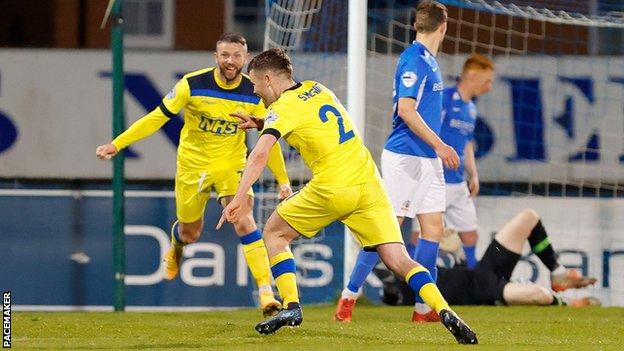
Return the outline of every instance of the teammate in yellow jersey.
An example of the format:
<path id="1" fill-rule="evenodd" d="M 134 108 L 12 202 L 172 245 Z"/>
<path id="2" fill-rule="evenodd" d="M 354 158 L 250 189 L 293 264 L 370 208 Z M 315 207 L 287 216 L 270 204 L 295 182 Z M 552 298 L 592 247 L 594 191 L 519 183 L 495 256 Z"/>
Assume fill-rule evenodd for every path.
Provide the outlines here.
<path id="1" fill-rule="evenodd" d="M 165 257 L 165 279 L 174 279 L 179 270 L 184 245 L 197 242 L 203 229 L 203 217 L 206 203 L 214 189 L 222 206 L 228 205 L 235 193 L 244 167 L 247 154 L 245 131 L 238 128 L 238 118 L 229 115 L 235 113 L 247 113 L 262 117 L 266 111 L 261 99 L 253 93 L 253 87 L 248 77 L 241 72 L 249 56 L 246 41 L 241 35 L 225 34 L 217 41 L 215 56 L 217 66 L 196 71 L 185 75 L 175 86 L 158 107 L 137 121 L 109 144 L 99 146 L 95 152 L 100 159 L 109 159 L 127 146 L 154 133 L 166 122 L 184 109 L 184 125 L 181 132 L 178 150 L 175 184 L 176 211 L 177 219 L 172 228 L 172 245 Z M 234 224 L 234 229 L 240 239 L 249 268 L 259 288 L 260 304 L 265 316 L 276 314 L 281 305 L 274 297 L 270 282 L 269 262 L 262 238 L 251 213 L 247 213 L 240 221 Z M 280 187 L 280 200 L 292 194 L 280 147 L 277 143 L 270 151 L 271 159 L 269 165 Z M 253 206 L 253 192 L 249 189 L 242 199 L 249 208 Z"/>
<path id="2" fill-rule="evenodd" d="M 265 121 L 257 122 L 247 116 L 242 116 L 241 128 L 255 126 L 263 129 L 261 136 L 249 157 L 235 197 L 224 209 L 218 227 L 226 220 L 232 223 L 237 223 L 247 217 L 252 209 L 245 200 L 245 195 L 265 167 L 271 147 L 282 137 L 299 152 L 312 173 L 312 179 L 300 192 L 284 200 L 271 215 L 264 228 L 263 238 L 269 254 L 273 276 L 282 299 L 284 309 L 274 316 L 258 324 L 255 329 L 262 334 L 272 333 L 284 326 L 296 326 L 302 323 L 302 312 L 297 291 L 295 261 L 288 244 L 300 235 L 311 237 L 324 227 L 337 220 L 345 224 L 366 250 L 376 250 L 386 265 L 398 275 L 404 277 L 413 290 L 440 315 L 442 323 L 455 337 L 459 343 L 477 343 L 476 335 L 450 308 L 440 293 L 427 270 L 409 258 L 405 249 L 397 220 L 380 176 L 371 156 L 354 127 L 349 114 L 333 93 L 321 84 L 313 81 L 294 83 L 291 60 L 281 49 L 271 49 L 256 56 L 250 63 L 248 69 L 255 91 L 269 107 Z"/>

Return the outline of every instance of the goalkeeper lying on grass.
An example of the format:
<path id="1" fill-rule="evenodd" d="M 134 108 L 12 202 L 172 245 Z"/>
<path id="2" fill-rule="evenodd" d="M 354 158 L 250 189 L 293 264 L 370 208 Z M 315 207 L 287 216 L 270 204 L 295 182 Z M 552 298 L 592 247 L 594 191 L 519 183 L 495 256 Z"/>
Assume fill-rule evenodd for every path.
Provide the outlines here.
<path id="1" fill-rule="evenodd" d="M 582 288 L 595 283 L 595 278 L 584 277 L 576 270 L 568 269 L 559 262 L 538 214 L 532 210 L 528 209 L 522 211 L 504 225 L 494 238 L 476 267 L 472 270 L 462 265 L 451 268 L 438 268 L 438 287 L 450 305 L 491 305 L 495 304 L 518 305 L 569 305 L 578 307 L 601 304 L 598 299 L 590 297 L 566 301 L 554 293 L 573 288 Z M 525 241 L 530 243 L 531 249 L 551 272 L 551 290 L 534 283 L 522 283 L 510 282 L 511 274 L 521 256 Z M 375 273 L 384 281 L 384 302 L 388 304 L 414 304 L 414 296 L 401 287 L 400 282 L 386 269 L 376 269 Z M 348 301 L 340 300 L 334 319 L 341 321 L 350 321 L 355 300 Z M 443 241 L 458 239 L 455 234 L 446 237 Z"/>

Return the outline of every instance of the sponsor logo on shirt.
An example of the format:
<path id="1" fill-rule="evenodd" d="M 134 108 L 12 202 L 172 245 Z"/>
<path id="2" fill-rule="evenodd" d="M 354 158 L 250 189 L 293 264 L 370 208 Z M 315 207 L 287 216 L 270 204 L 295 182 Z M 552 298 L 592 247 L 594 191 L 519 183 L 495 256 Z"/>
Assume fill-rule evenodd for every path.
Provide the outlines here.
<path id="1" fill-rule="evenodd" d="M 434 83 L 433 85 L 433 89 L 434 93 L 436 91 L 442 91 L 444 89 L 443 84 L 443 82 L 437 82 L 439 83 Z"/>
<path id="2" fill-rule="evenodd" d="M 402 84 L 406 87 L 409 88 L 413 86 L 416 82 L 417 80 L 417 76 L 415 72 L 409 71 L 405 71 L 401 77 Z"/>
<path id="3" fill-rule="evenodd" d="M 238 123 L 236 122 L 227 121 L 223 119 L 218 119 L 209 117 L 202 115 L 198 128 L 206 132 L 210 132 L 217 135 L 233 135 L 237 133 L 238 129 Z"/>
<path id="4" fill-rule="evenodd" d="M 175 88 L 173 88 L 166 96 L 166 98 L 170 100 L 175 98 L 176 94 Z"/>
<path id="5" fill-rule="evenodd" d="M 449 126 L 453 128 L 459 129 L 463 134 L 467 134 L 473 131 L 473 127 L 474 128 L 472 123 L 457 119 L 452 118 L 449 122 Z"/>
<path id="6" fill-rule="evenodd" d="M 175 98 L 176 96 L 176 89 L 179 83 L 173 87 L 171 91 L 170 90 L 166 96 L 166 99 L 170 100 Z"/>
<path id="7" fill-rule="evenodd" d="M 403 211 L 407 211 L 409 209 L 410 205 L 410 200 L 406 200 L 402 205 L 401 210 Z"/>
<path id="8" fill-rule="evenodd" d="M 278 117 L 275 111 L 273 110 L 268 111 L 268 112 L 264 122 L 265 126 L 271 125 L 272 124 L 276 121 Z"/>

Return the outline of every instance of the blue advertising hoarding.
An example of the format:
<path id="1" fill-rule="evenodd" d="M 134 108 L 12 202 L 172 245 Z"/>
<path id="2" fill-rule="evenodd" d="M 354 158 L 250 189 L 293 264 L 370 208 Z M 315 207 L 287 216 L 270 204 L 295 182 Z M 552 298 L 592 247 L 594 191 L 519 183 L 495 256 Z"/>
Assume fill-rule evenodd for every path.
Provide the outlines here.
<path id="1" fill-rule="evenodd" d="M 112 304 L 112 261 L 111 200 L 109 192 L 99 191 L 76 192 L 65 190 L 26 191 L 15 191 L 16 196 L 0 196 L 0 231 L 3 237 L 3 267 L 0 277 L 3 289 L 13 291 L 14 305 L 100 306 Z M 207 205 L 205 229 L 199 241 L 186 247 L 179 275 L 174 281 L 164 281 L 160 270 L 162 258 L 169 244 L 169 229 L 174 220 L 175 204 L 171 192 L 139 192 L 127 192 L 126 213 L 126 265 L 127 305 L 132 306 L 179 306 L 214 307 L 254 306 L 255 285 L 248 271 L 239 241 L 230 224 L 218 231 L 213 230 L 222 210 L 214 200 Z M 298 279 L 303 303 L 332 301 L 342 288 L 343 226 L 335 222 L 313 239 L 301 239 L 292 247 L 298 266 Z"/>

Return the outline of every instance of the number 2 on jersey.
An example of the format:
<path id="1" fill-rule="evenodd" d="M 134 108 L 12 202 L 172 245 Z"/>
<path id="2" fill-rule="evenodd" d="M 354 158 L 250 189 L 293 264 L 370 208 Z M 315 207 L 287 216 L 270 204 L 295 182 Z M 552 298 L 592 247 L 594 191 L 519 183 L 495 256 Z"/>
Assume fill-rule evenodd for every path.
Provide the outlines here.
<path id="1" fill-rule="evenodd" d="M 328 105 L 323 105 L 319 111 L 319 116 L 320 120 L 324 123 L 329 121 L 327 114 L 332 113 L 337 119 L 338 128 L 339 136 L 339 145 L 349 140 L 355 136 L 354 130 L 352 130 L 345 132 L 344 122 L 343 118 L 338 110 L 334 106 Z"/>

